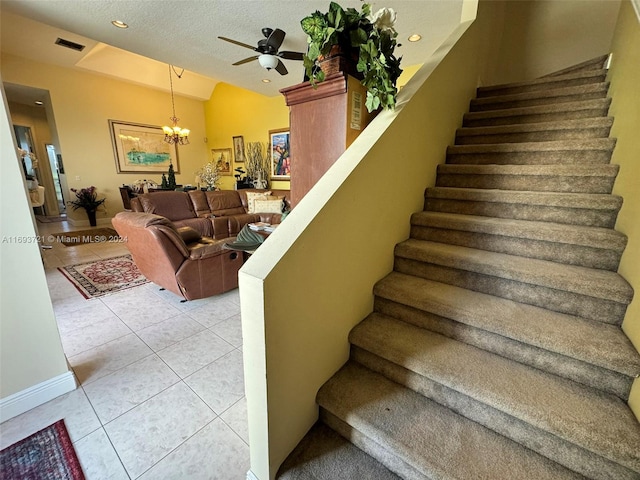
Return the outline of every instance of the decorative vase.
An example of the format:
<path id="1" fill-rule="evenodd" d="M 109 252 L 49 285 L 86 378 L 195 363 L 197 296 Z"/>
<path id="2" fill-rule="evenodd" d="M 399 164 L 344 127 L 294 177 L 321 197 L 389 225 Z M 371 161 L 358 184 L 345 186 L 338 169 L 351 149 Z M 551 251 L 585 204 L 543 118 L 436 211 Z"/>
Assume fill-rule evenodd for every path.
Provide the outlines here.
<path id="1" fill-rule="evenodd" d="M 318 65 L 324 73 L 326 77 L 340 72 L 344 72 L 360 80 L 363 78 L 363 74 L 357 71 L 357 66 L 359 55 L 359 51 L 357 48 L 353 48 L 346 50 L 340 45 L 333 45 L 329 53 L 326 57 L 321 55 L 318 59 Z"/>
<path id="2" fill-rule="evenodd" d="M 89 220 L 90 226 L 95 226 L 97 225 L 96 214 L 96 210 L 86 210 Z"/>

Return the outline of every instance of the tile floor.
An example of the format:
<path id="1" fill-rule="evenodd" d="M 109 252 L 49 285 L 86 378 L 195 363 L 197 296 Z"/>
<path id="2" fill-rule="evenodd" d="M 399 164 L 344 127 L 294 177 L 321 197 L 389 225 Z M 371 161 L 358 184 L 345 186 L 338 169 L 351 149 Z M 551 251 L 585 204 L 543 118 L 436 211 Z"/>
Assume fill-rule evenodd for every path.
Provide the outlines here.
<path id="1" fill-rule="evenodd" d="M 239 298 L 237 290 L 206 299 L 180 303 L 180 298 L 150 283 L 96 299 L 85 300 L 56 267 L 127 254 L 123 244 L 107 243 L 71 246 L 54 243 L 52 250 L 43 250 L 47 280 L 64 350 L 80 386 L 74 391 L 0 424 L 0 450 L 63 417 L 88 480 L 122 479 L 164 480 L 181 479 L 244 479 L 249 468 L 249 455 L 244 388 Z M 39 235 L 75 230 L 66 222 L 38 223 Z"/>

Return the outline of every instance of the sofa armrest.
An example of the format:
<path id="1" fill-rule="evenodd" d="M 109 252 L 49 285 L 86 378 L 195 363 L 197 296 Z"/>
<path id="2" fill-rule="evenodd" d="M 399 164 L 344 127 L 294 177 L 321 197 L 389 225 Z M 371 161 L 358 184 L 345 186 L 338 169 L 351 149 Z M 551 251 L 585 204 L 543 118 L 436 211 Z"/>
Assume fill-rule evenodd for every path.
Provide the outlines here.
<path id="1" fill-rule="evenodd" d="M 192 260 L 206 259 L 207 258 L 217 256 L 224 253 L 229 251 L 223 247 L 227 240 L 208 240 L 204 239 L 207 243 L 200 243 L 196 245 L 190 246 L 190 253 L 189 258 Z M 231 238 L 235 239 L 234 237 Z"/>
<path id="2" fill-rule="evenodd" d="M 177 230 L 178 234 L 180 235 L 183 241 L 187 244 L 199 241 L 203 237 L 198 231 L 191 227 L 188 226 L 178 227 Z"/>
<path id="3" fill-rule="evenodd" d="M 277 213 L 262 213 L 260 214 L 259 214 L 261 223 L 262 222 L 272 224 L 277 224 L 281 223 L 282 215 L 283 214 Z"/>

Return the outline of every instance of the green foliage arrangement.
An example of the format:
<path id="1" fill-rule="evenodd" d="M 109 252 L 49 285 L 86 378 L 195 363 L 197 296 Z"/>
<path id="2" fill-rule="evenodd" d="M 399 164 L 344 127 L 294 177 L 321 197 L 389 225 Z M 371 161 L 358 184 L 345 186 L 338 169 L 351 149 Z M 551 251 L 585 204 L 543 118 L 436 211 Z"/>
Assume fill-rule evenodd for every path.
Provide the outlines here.
<path id="1" fill-rule="evenodd" d="M 301 27 L 308 37 L 308 51 L 303 58 L 306 73 L 313 85 L 324 80 L 326 75 L 317 67 L 320 60 L 328 55 L 336 44 L 345 52 L 357 52 L 358 58 L 357 71 L 363 74 L 362 84 L 367 88 L 366 105 L 369 113 L 379 108 L 391 109 L 395 108 L 397 92 L 396 82 L 402 71 L 400 67 L 401 58 L 396 58 L 394 52 L 396 45 L 397 32 L 394 27 L 396 15 L 392 8 L 382 8 L 372 16 L 370 4 L 364 3 L 361 11 L 351 8 L 345 9 L 335 2 L 331 2 L 328 13 L 317 11 L 301 20 Z"/>

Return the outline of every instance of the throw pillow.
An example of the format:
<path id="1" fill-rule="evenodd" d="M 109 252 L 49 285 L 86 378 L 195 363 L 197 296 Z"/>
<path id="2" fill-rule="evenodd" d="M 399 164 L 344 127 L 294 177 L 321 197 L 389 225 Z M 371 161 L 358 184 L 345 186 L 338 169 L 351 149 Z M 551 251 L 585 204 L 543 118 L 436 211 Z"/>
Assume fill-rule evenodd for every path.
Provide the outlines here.
<path id="1" fill-rule="evenodd" d="M 271 195 L 271 190 L 266 192 L 246 192 L 247 200 L 247 213 L 256 213 L 254 202 L 258 199 L 263 201 L 267 197 Z"/>
<path id="2" fill-rule="evenodd" d="M 282 200 L 268 200 L 256 199 L 255 202 L 255 213 L 282 213 Z"/>

